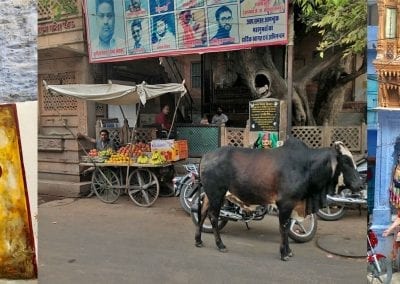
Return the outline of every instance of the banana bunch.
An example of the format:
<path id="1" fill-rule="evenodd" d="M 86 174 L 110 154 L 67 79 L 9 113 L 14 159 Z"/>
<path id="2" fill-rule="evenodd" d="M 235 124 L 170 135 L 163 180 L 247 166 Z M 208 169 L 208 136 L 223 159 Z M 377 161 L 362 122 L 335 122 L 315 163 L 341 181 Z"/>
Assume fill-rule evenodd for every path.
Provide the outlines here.
<path id="1" fill-rule="evenodd" d="M 157 165 L 165 163 L 166 161 L 165 157 L 158 151 L 154 151 L 152 154 L 152 155 L 150 159 L 150 164 L 151 164 Z"/>
<path id="2" fill-rule="evenodd" d="M 138 156 L 137 159 L 137 163 L 141 164 L 145 164 L 149 163 L 149 159 L 147 155 L 142 154 Z"/>
<path id="3" fill-rule="evenodd" d="M 108 150 L 103 150 L 99 152 L 98 151 L 98 156 L 106 158 L 110 157 L 113 153 L 112 149 L 106 149 Z"/>

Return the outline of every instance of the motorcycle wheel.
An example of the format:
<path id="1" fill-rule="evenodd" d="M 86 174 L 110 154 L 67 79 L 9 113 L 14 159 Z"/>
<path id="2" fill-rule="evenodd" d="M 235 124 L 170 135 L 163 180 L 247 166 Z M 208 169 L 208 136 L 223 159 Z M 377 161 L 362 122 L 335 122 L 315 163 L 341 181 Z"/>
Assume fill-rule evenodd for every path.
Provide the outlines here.
<path id="1" fill-rule="evenodd" d="M 311 215 L 307 215 L 304 219 L 300 221 L 295 219 L 291 219 L 291 222 L 289 230 L 289 237 L 296 242 L 301 243 L 307 242 L 311 240 L 315 236 L 317 229 L 317 221 L 316 214 L 309 214 Z"/>
<path id="2" fill-rule="evenodd" d="M 383 256 L 377 260 L 377 263 L 368 263 L 367 270 L 367 283 L 371 284 L 380 283 L 387 284 L 391 283 L 392 277 L 392 262 L 387 258 Z M 377 268 L 378 263 L 381 271 L 379 272 Z"/>
<path id="3" fill-rule="evenodd" d="M 344 205 L 340 205 L 330 204 L 331 205 L 327 205 L 327 207 L 319 209 L 316 214 L 317 214 L 318 217 L 325 221 L 335 221 L 340 219 L 344 216 L 345 212 L 345 207 Z"/>
<path id="4" fill-rule="evenodd" d="M 197 192 L 198 187 L 194 187 L 194 185 L 192 181 L 191 180 L 190 176 L 188 176 L 183 178 L 180 192 L 179 199 L 181 206 L 184 210 L 186 213 L 191 214 L 191 208 L 193 199 Z"/>
<path id="5" fill-rule="evenodd" d="M 213 231 L 211 223 L 208 217 L 207 217 L 203 224 L 202 229 L 201 227 L 202 232 L 207 233 L 213 233 Z M 198 213 L 196 209 L 195 211 L 191 211 L 191 218 L 193 222 L 197 227 L 198 223 Z M 220 230 L 224 228 L 228 221 L 228 220 L 220 218 L 219 217 L 218 224 L 218 230 Z M 198 204 L 198 194 L 194 194 L 196 195 L 193 197 L 192 204 Z M 200 197 L 201 199 L 201 204 L 204 197 L 205 193 L 201 193 Z"/>

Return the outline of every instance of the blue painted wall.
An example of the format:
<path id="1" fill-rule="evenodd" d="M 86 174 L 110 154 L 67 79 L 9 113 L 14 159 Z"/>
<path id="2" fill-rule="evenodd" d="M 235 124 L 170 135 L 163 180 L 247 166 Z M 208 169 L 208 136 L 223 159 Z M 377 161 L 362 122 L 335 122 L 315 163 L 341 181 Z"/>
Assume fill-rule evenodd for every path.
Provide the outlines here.
<path id="1" fill-rule="evenodd" d="M 378 250 L 387 256 L 390 256 L 392 245 L 392 237 L 384 238 L 382 235 L 383 231 L 391 224 L 391 207 L 389 201 L 389 189 L 393 167 L 395 166 L 396 161 L 396 157 L 400 152 L 400 110 L 386 110 L 380 109 L 378 112 L 378 123 L 376 157 L 375 186 L 373 215 L 372 222 L 372 228 L 378 235 Z"/>

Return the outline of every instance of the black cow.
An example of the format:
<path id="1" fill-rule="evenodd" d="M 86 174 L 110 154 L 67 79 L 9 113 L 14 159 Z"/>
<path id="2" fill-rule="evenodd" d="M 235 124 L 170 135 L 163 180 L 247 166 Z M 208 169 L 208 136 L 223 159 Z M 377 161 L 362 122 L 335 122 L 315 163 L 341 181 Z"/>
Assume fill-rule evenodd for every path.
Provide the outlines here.
<path id="1" fill-rule="evenodd" d="M 282 147 L 267 150 L 230 147 L 222 147 L 213 152 L 203 155 L 200 166 L 200 175 L 204 190 L 206 194 L 201 209 L 199 223 L 196 228 L 195 241 L 198 247 L 202 247 L 201 228 L 208 214 L 213 228 L 216 244 L 220 251 L 225 251 L 226 248 L 222 241 L 217 227 L 219 214 L 227 190 L 247 204 L 255 204 L 264 205 L 276 203 L 279 210 L 279 219 L 281 239 L 280 247 L 281 259 L 286 260 L 293 255 L 288 242 L 288 234 L 291 212 L 299 202 L 306 200 L 306 214 L 314 213 L 320 208 L 324 207 L 326 202 L 326 194 L 334 191 L 339 175 L 343 174 L 344 182 L 351 190 L 358 191 L 362 189 L 363 185 L 350 152 L 341 142 L 335 142 L 333 148 L 312 149 L 296 138 L 290 137 Z"/>

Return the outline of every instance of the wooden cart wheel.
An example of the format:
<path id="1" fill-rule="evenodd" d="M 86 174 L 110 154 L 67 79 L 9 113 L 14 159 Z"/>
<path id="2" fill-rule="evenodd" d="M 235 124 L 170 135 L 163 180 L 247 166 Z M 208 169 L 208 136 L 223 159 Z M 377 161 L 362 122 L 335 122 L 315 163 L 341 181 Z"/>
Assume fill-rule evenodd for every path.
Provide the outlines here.
<path id="1" fill-rule="evenodd" d="M 128 193 L 133 202 L 137 204 L 138 206 L 147 207 L 151 206 L 156 200 L 159 194 L 159 184 L 157 176 L 151 171 L 147 169 L 142 168 L 138 168 L 133 171 L 129 176 L 128 181 Z"/>
<path id="2" fill-rule="evenodd" d="M 112 169 L 106 168 L 98 168 L 93 172 L 92 179 L 92 188 L 97 196 L 100 200 L 106 203 L 112 203 L 116 201 L 119 197 L 121 193 L 120 182 L 118 177 L 116 173 Z"/>

